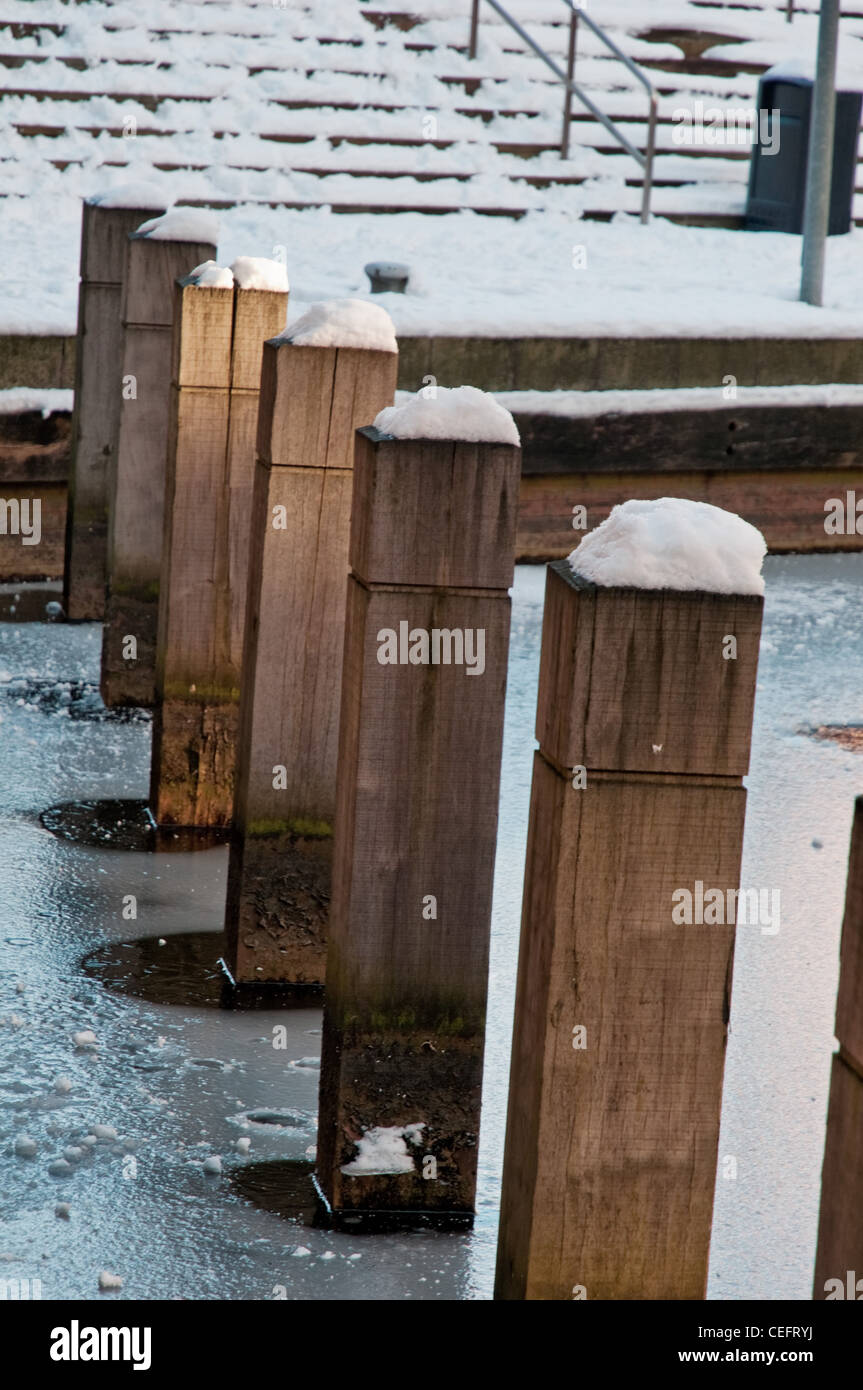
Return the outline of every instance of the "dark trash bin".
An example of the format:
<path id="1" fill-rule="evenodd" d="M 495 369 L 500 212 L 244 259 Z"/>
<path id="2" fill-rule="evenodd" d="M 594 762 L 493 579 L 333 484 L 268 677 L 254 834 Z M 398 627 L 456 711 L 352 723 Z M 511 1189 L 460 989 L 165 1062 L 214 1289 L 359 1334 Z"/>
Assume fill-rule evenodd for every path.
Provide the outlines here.
<path id="1" fill-rule="evenodd" d="M 814 83 L 809 77 L 766 73 L 759 82 L 758 111 L 779 112 L 779 148 L 771 155 L 760 142 L 753 145 L 745 222 L 746 229 L 800 233 L 803 229 L 809 135 Z M 835 140 L 828 231 L 829 236 L 847 233 L 852 224 L 862 97 L 860 92 L 842 91 L 836 93 Z"/>

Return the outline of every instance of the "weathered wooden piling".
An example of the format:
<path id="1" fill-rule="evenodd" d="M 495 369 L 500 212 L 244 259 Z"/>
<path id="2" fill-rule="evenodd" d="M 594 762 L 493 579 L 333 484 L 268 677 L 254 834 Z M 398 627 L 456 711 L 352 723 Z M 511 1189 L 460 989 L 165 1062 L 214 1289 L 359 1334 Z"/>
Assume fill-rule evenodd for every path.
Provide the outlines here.
<path id="1" fill-rule="evenodd" d="M 74 406 L 65 545 L 64 608 L 69 619 L 101 621 L 104 615 L 107 574 L 108 513 L 111 471 L 115 468 L 121 403 L 121 369 L 123 348 L 122 287 L 129 236 L 146 218 L 165 211 L 166 203 L 141 205 L 141 192 L 130 188 L 128 206 L 119 191 L 104 202 L 97 198 L 83 202 Z"/>
<path id="2" fill-rule="evenodd" d="M 365 348 L 304 346 L 282 341 L 265 344 L 261 382 L 257 467 L 251 527 L 251 558 L 240 708 L 240 729 L 226 909 L 226 961 L 237 983 L 283 982 L 296 985 L 319 984 L 324 980 L 334 817 L 355 429 L 392 402 L 397 372 L 397 352 Z"/>
<path id="3" fill-rule="evenodd" d="M 470 1221 L 474 1205 L 499 783 L 520 459 L 517 444 L 392 438 L 366 428 L 357 435 L 339 757 L 339 779 L 320 1095 L 317 1180 L 338 1222 L 393 1217 L 400 1213 L 431 1213 L 438 1220 Z"/>
<path id="4" fill-rule="evenodd" d="M 698 924 L 698 890 L 738 888 L 746 793 L 740 780 L 747 770 L 762 608 L 761 596 L 605 587 L 579 580 L 562 560 L 548 569 L 524 899 L 496 1285 L 498 1299 L 702 1299 L 706 1286 L 735 930 L 733 923 Z M 691 926 L 681 922 L 681 889 L 692 893 Z"/>
<path id="5" fill-rule="evenodd" d="M 101 690 L 106 705 L 152 705 L 155 695 L 155 656 L 159 583 L 161 567 L 172 360 L 171 339 L 175 281 L 198 264 L 214 257 L 215 247 L 212 241 L 182 239 L 168 240 L 137 232 L 128 239 L 124 286 L 121 400 L 117 455 L 109 507 L 108 587 L 103 644 Z"/>
<path id="6" fill-rule="evenodd" d="M 863 797 L 856 798 L 840 953 L 840 975 L 835 1027 L 839 1050 L 833 1055 L 813 1296 L 814 1300 L 863 1298 Z"/>
<path id="7" fill-rule="evenodd" d="M 287 292 L 198 286 L 178 282 L 174 320 L 171 422 L 168 450 L 163 564 L 160 588 L 150 806 L 159 825 L 226 826 L 232 815 L 242 646 L 248 578 L 251 513 L 255 466 L 255 441 L 263 343 L 283 329 L 287 311 Z"/>

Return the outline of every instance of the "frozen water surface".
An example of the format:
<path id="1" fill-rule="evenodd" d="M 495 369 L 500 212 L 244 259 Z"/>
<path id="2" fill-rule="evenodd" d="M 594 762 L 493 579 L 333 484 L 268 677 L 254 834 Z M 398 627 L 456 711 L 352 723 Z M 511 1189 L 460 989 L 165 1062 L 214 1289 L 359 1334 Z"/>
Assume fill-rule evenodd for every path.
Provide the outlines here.
<path id="1" fill-rule="evenodd" d="M 152 959 L 161 937 L 220 930 L 227 850 L 156 854 L 89 847 L 56 837 L 40 825 L 39 813 L 66 800 L 143 799 L 148 786 L 149 726 L 71 718 L 63 701 L 0 693 L 0 1278 L 40 1278 L 44 1298 L 382 1299 L 489 1298 L 491 1294 L 530 775 L 544 569 L 521 567 L 515 585 L 494 917 L 489 1023 L 477 1222 L 471 1234 L 349 1235 L 312 1228 L 247 1203 L 231 1187 L 232 1172 L 270 1159 L 309 1160 L 314 1144 L 321 1014 L 317 1008 L 231 1012 L 206 1004 L 162 1004 L 110 990 L 81 961 L 100 946 L 152 937 Z M 810 1298 L 847 852 L 854 796 L 863 789 L 860 755 L 805 735 L 810 726 L 860 722 L 863 665 L 858 616 L 863 605 L 863 555 L 774 558 L 766 561 L 766 619 L 758 688 L 743 873 L 744 885 L 781 888 L 782 918 L 778 936 L 739 927 L 720 1154 L 736 1158 L 737 1178 L 719 1177 L 710 1281 L 711 1298 Z M 96 682 L 101 632 L 94 626 L 0 624 L 0 680 Z M 103 1269 L 122 1277 L 122 1290 L 99 1293 Z M 123 920 L 123 898 L 137 897 L 138 920 Z M 287 1050 L 272 1048 L 275 1025 L 287 1028 Z M 15 1140 L 33 1139 L 35 1156 L 15 1155 Z M 89 1031 L 97 1041 L 76 1046 L 72 1035 Z M 205 1160 L 218 1157 L 223 1172 L 204 1172 Z M 54 1213 L 68 1202 L 68 1220 Z"/>

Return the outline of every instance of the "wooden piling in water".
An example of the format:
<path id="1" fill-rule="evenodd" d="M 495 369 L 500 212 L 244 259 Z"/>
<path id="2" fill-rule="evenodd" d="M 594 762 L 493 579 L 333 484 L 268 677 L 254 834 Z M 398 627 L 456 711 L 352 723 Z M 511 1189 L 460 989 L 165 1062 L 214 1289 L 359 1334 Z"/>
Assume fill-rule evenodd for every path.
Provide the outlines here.
<path id="1" fill-rule="evenodd" d="M 115 467 L 121 402 L 122 324 L 122 286 L 129 236 L 145 219 L 164 212 L 164 205 L 156 210 L 134 206 L 104 206 L 96 199 L 83 202 L 73 420 L 66 527 L 64 578 L 64 609 L 69 619 L 101 621 L 104 615 L 107 574 L 108 506 L 112 471 Z"/>
<path id="2" fill-rule="evenodd" d="M 261 382 L 257 465 L 251 529 L 251 549 L 234 810 L 226 909 L 226 960 L 236 983 L 322 984 L 324 978 L 334 815 L 355 430 L 392 402 L 397 374 L 397 353 L 372 349 L 294 345 L 286 341 L 265 344 Z"/>
<path id="3" fill-rule="evenodd" d="M 69 474 L 63 593 L 64 610 L 69 619 L 95 621 L 103 620 L 107 575 L 108 507 L 112 471 L 117 461 L 117 439 L 120 422 L 122 344 L 122 288 L 129 235 L 147 218 L 163 213 L 165 208 L 102 207 L 98 199 L 83 202 L 81 229 L 81 279 L 78 290 L 78 336 L 75 347 L 75 408 L 72 420 L 72 454 Z"/>
<path id="4" fill-rule="evenodd" d="M 195 286 L 178 282 L 174 317 L 172 402 L 167 471 L 163 563 L 160 588 L 150 805 L 157 823 L 190 826 L 227 826 L 232 817 L 242 645 L 247 592 L 257 416 L 263 344 L 284 328 L 288 292 Z"/>
<path id="5" fill-rule="evenodd" d="M 171 340 L 175 281 L 200 263 L 215 256 L 213 243 L 161 240 L 134 233 L 128 239 L 123 301 L 123 342 L 117 460 L 109 505 L 108 583 L 103 644 L 101 688 L 106 706 L 152 705 L 155 695 L 155 656 L 159 584 L 162 554 L 172 357 Z"/>
<path id="6" fill-rule="evenodd" d="M 856 798 L 840 953 L 840 975 L 835 1027 L 839 1050 L 833 1055 L 813 1295 L 814 1300 L 844 1298 L 863 1299 L 863 797 Z"/>
<path id="7" fill-rule="evenodd" d="M 497 1299 L 701 1299 L 705 1296 L 735 932 L 735 925 L 677 924 L 672 915 L 677 890 L 738 888 L 746 793 L 740 781 L 748 766 L 762 605 L 761 597 L 597 587 L 574 576 L 566 560 L 548 569 L 530 816 L 496 1283 Z M 736 660 L 722 657 L 728 635 L 736 637 Z"/>
<path id="8" fill-rule="evenodd" d="M 393 1219 L 400 1213 L 427 1213 L 443 1220 L 470 1221 L 475 1195 L 491 911 L 514 548 L 521 450 L 513 444 L 393 439 L 366 428 L 357 436 L 339 756 L 339 779 L 320 1093 L 317 1180 L 338 1221 Z"/>

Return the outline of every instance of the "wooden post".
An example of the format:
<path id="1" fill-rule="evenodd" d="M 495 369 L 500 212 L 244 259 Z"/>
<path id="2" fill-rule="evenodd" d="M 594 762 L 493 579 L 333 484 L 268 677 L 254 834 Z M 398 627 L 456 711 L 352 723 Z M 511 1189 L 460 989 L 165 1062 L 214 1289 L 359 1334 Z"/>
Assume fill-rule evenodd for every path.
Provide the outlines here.
<path id="1" fill-rule="evenodd" d="M 756 596 L 596 587 L 574 576 L 566 560 L 548 567 L 533 778 L 495 1297 L 502 1299 L 701 1299 L 705 1296 L 735 930 L 734 925 L 698 925 L 698 885 L 724 893 L 738 886 L 754 693 L 763 599 Z M 695 923 L 679 926 L 672 916 L 678 889 L 693 893 Z M 723 657 L 729 635 L 736 638 L 736 660 Z"/>
<path id="2" fill-rule="evenodd" d="M 104 615 L 107 572 L 109 474 L 115 465 L 121 401 L 122 321 L 122 282 L 129 236 L 143 221 L 164 211 L 165 204 L 155 210 L 133 206 L 102 206 L 98 198 L 83 202 L 73 427 L 66 528 L 64 587 L 64 608 L 69 619 L 101 621 Z"/>
<path id="3" fill-rule="evenodd" d="M 840 954 L 840 975 L 835 1028 L 840 1050 L 833 1056 L 813 1297 L 817 1300 L 843 1298 L 859 1301 L 863 1296 L 863 797 L 856 798 Z"/>
<path id="4" fill-rule="evenodd" d="M 324 978 L 334 815 L 355 430 L 393 401 L 398 353 L 371 349 L 299 346 L 283 340 L 264 345 L 246 627 L 240 707 L 240 731 L 226 908 L 226 961 L 237 984 L 280 982 L 296 985 L 322 984 Z"/>
<path id="5" fill-rule="evenodd" d="M 163 565 L 160 592 L 150 804 L 159 825 L 224 826 L 231 822 L 242 645 L 248 577 L 251 510 L 255 464 L 255 439 L 263 343 L 283 329 L 287 311 L 287 292 L 201 287 L 180 281 L 176 288 L 170 445 L 168 451 Z"/>
<path id="6" fill-rule="evenodd" d="M 159 582 L 161 569 L 172 355 L 171 338 L 175 280 L 198 264 L 215 256 L 213 243 L 161 240 L 134 233 L 128 240 L 124 287 L 122 377 L 117 459 L 109 508 L 108 582 L 102 660 L 102 695 L 107 706 L 152 705 L 155 694 L 155 654 Z"/>
<path id="7" fill-rule="evenodd" d="M 356 452 L 339 758 L 339 781 L 322 1061 L 317 1177 L 337 1223 L 424 1212 L 441 1221 L 469 1222 L 474 1206 L 485 1022 L 492 885 L 495 850 L 515 531 L 520 473 L 520 449 L 512 444 L 393 439 L 366 428 L 359 432 Z"/>

